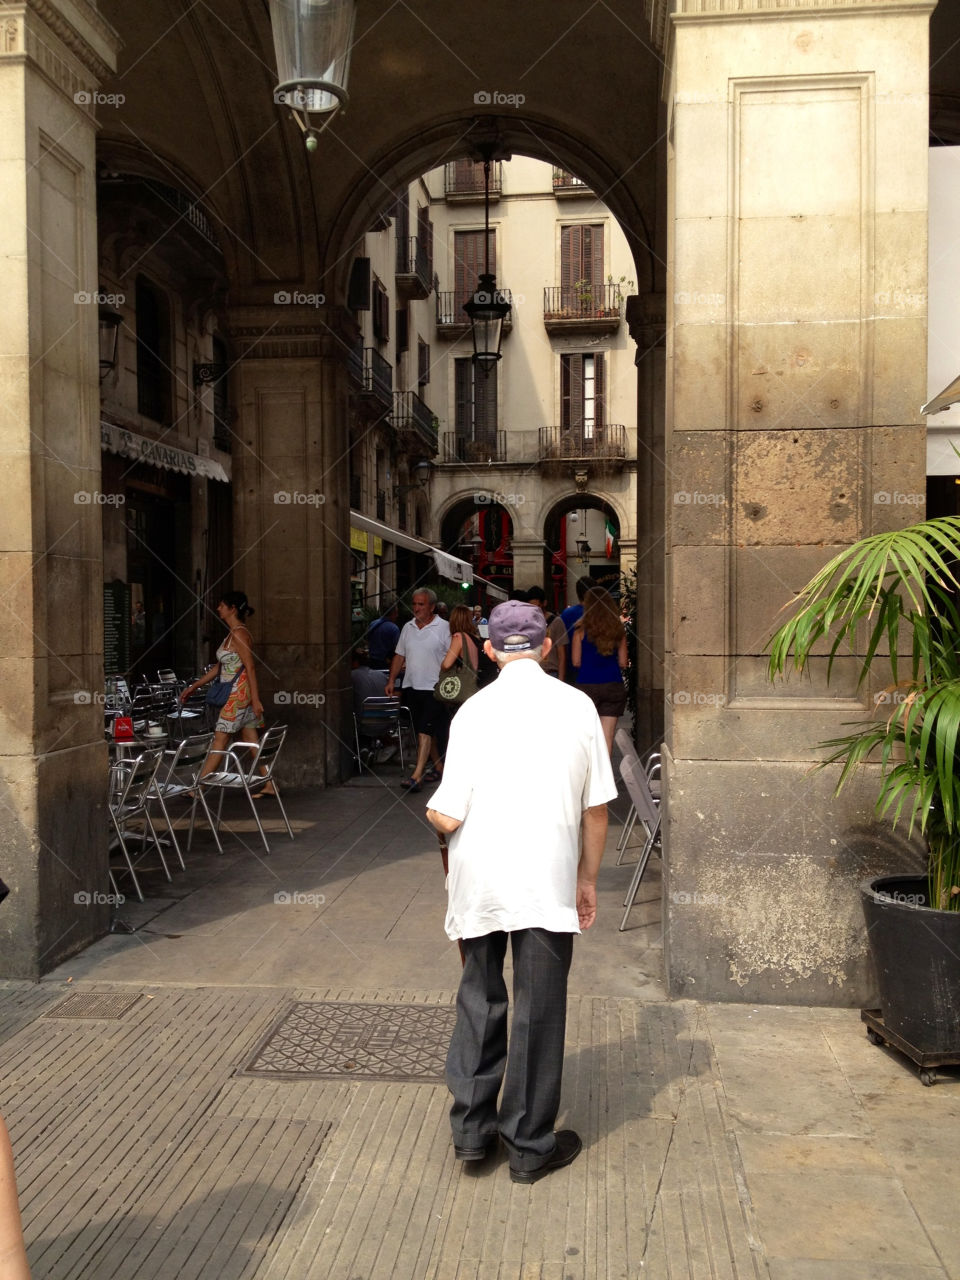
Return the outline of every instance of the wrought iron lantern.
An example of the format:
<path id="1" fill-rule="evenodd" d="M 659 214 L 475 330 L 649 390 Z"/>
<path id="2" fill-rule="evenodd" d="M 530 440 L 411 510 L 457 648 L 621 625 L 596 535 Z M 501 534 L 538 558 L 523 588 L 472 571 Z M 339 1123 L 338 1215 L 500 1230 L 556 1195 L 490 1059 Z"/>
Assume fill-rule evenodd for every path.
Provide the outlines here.
<path id="1" fill-rule="evenodd" d="M 347 101 L 347 85 L 355 19 L 355 0 L 269 0 L 270 16 L 276 54 L 279 82 L 274 93 L 274 101 L 290 108 L 305 137 L 305 145 L 310 152 L 317 149 L 319 133 Z M 319 127 L 313 117 L 324 117 Z"/>
<path id="2" fill-rule="evenodd" d="M 99 308 L 99 373 L 101 381 L 118 366 L 118 337 L 123 318 L 121 313 L 106 305 L 101 304 Z"/>
<path id="3" fill-rule="evenodd" d="M 484 143 L 481 149 L 484 171 L 484 271 L 480 274 L 476 290 L 470 300 L 462 306 L 470 321 L 474 350 L 473 361 L 484 373 L 488 373 L 501 358 L 501 344 L 504 320 L 510 315 L 511 305 L 505 292 L 497 289 L 494 273 L 490 273 L 489 256 L 489 203 L 490 169 L 496 143 Z"/>

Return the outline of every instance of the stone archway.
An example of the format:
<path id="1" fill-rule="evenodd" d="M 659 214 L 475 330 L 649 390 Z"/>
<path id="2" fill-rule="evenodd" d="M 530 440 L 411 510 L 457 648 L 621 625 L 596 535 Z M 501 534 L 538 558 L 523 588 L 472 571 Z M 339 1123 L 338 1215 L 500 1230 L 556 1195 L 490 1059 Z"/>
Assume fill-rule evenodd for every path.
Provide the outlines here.
<path id="1" fill-rule="evenodd" d="M 440 518 L 440 546 L 445 550 L 469 561 L 474 569 L 474 586 L 468 602 L 482 604 L 486 612 L 498 600 L 509 594 L 514 584 L 512 543 L 514 523 L 509 510 L 497 501 L 477 502 L 473 497 L 456 499 Z M 491 595 L 487 583 L 498 590 Z"/>

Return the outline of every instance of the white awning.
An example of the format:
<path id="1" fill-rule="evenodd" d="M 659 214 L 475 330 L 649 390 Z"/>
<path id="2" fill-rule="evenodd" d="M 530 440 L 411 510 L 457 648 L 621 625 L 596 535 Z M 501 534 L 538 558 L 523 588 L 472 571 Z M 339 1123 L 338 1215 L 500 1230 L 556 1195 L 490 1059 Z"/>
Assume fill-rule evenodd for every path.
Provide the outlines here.
<path id="1" fill-rule="evenodd" d="M 196 454 L 140 435 L 117 425 L 101 421 L 101 449 L 154 466 L 229 483 L 231 478 L 222 464 L 214 459 Z"/>
<path id="2" fill-rule="evenodd" d="M 470 584 L 474 581 L 473 568 L 469 563 L 405 533 L 355 511 L 351 510 L 349 514 L 351 527 L 370 533 L 386 542 L 433 557 L 438 573 L 443 577 L 455 582 Z"/>

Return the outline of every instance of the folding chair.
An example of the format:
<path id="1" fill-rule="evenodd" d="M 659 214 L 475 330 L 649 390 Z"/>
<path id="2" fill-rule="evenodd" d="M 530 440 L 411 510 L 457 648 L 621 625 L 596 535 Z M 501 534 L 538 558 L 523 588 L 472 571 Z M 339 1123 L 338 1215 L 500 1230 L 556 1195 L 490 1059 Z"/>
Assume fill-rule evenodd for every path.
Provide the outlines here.
<path id="1" fill-rule="evenodd" d="M 164 753 L 159 748 L 145 751 L 135 758 L 115 761 L 111 766 L 110 791 L 108 807 L 115 834 L 110 843 L 110 849 L 119 848 L 124 856 L 135 890 L 141 902 L 144 898 L 127 844 L 132 834 L 129 829 L 130 824 L 142 820 L 144 825 L 142 833 L 137 834 L 143 845 L 140 857 L 146 850 L 148 833 L 156 847 L 168 882 L 172 878 L 148 810 L 149 794 Z M 112 867 L 108 873 L 115 892 L 119 892 Z"/>
<path id="2" fill-rule="evenodd" d="M 631 802 L 616 848 L 618 853 L 616 865 L 620 865 L 626 850 L 636 819 L 636 810 Z M 621 753 L 622 759 L 637 759 L 637 752 L 632 738 L 626 729 L 621 727 L 615 731 L 614 741 Z"/>
<path id="3" fill-rule="evenodd" d="M 284 809 L 274 774 L 276 761 L 287 732 L 287 726 L 274 726 L 264 732 L 258 743 L 236 740 L 228 749 L 211 753 L 221 756 L 220 767 L 198 779 L 196 793 L 215 838 L 219 853 L 223 853 L 219 832 L 224 798 L 228 792 L 243 793 L 250 804 L 265 850 L 269 855 L 270 847 L 254 800 L 269 781 L 273 783 L 276 798 L 290 839 L 295 838 Z M 211 813 L 207 798 L 215 792 L 219 792 L 216 819 Z M 187 848 L 189 853 L 191 847 L 195 823 L 196 809 L 195 805 L 191 817 Z"/>
<path id="4" fill-rule="evenodd" d="M 192 800 L 191 819 L 196 805 L 196 780 L 213 739 L 213 732 L 186 738 L 179 742 L 176 748 L 163 751 L 165 766 L 158 769 L 147 796 L 147 803 L 156 801 L 159 805 L 168 829 L 173 846 L 181 866 L 185 870 L 185 863 L 167 807 L 167 802 L 185 798 Z"/>
<path id="5" fill-rule="evenodd" d="M 651 794 L 645 772 L 637 759 L 624 759 L 620 765 L 621 774 L 636 811 L 637 818 L 644 827 L 646 838 L 624 902 L 625 910 L 619 930 L 624 930 L 652 850 L 660 831 L 661 813 Z"/>
<path id="6" fill-rule="evenodd" d="M 360 771 L 365 767 L 361 751 L 361 737 L 377 740 L 396 736 L 399 747 L 401 772 L 405 772 L 403 749 L 403 732 L 408 728 L 413 735 L 413 723 L 409 708 L 402 706 L 399 697 L 373 696 L 364 699 L 359 713 L 354 712 L 354 722 L 357 760 Z"/>

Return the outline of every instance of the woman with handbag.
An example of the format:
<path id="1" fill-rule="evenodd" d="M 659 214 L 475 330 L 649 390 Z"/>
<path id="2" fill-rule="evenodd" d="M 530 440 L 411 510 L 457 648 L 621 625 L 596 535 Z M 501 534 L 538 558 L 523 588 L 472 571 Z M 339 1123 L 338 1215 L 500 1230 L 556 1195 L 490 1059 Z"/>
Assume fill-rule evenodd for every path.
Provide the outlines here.
<path id="1" fill-rule="evenodd" d="M 208 686 L 206 704 L 218 710 L 213 742 L 200 773 L 201 778 L 216 769 L 232 737 L 255 744 L 258 740 L 257 730 L 264 727 L 263 708 L 259 695 L 250 633 L 244 620 L 254 613 L 244 592 L 232 591 L 224 594 L 217 606 L 217 614 L 228 627 L 228 635 L 217 651 L 217 665 L 181 692 L 181 701 L 186 701 L 199 687 Z M 256 796 L 275 794 L 275 790 L 270 782 Z"/>
<path id="2" fill-rule="evenodd" d="M 476 683 L 478 690 L 496 679 L 499 668 L 483 651 L 483 641 L 480 636 L 470 608 L 466 606 L 456 606 L 451 613 L 450 621 L 451 643 L 441 665 L 441 672 L 450 670 L 463 663 L 476 673 Z"/>

